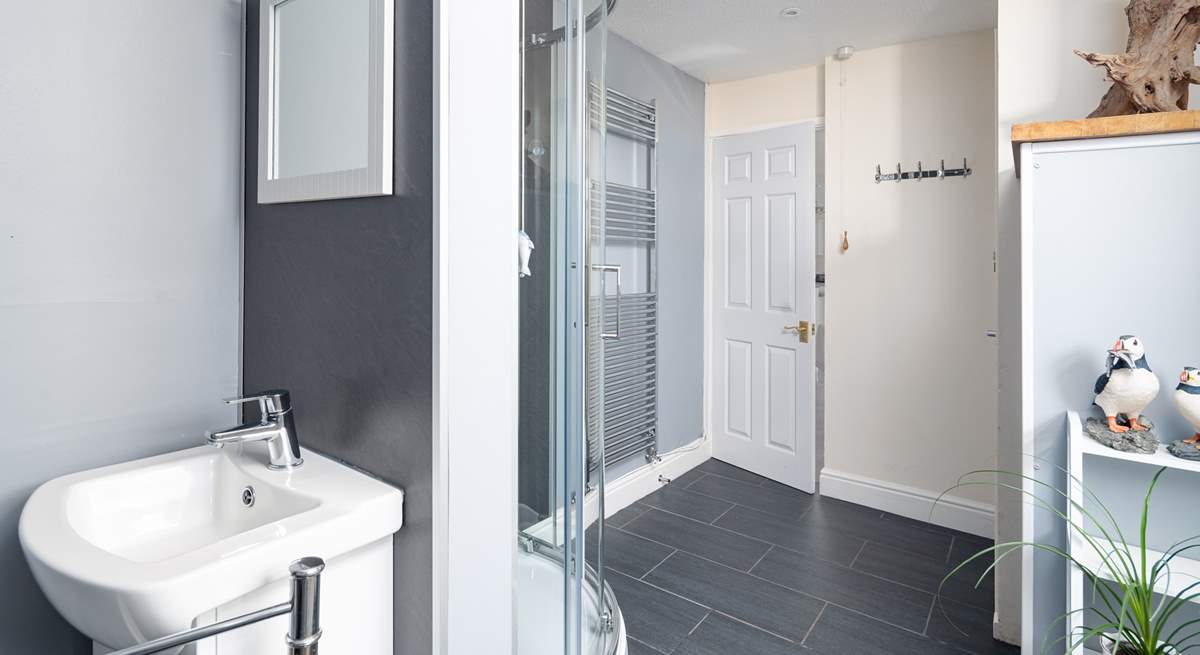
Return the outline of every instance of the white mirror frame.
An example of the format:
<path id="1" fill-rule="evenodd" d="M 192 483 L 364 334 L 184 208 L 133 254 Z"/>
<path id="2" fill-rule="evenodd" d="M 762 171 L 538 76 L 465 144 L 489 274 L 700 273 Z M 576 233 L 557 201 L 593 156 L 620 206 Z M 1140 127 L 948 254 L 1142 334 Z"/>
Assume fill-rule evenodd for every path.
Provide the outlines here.
<path id="1" fill-rule="evenodd" d="M 392 194 L 393 176 L 393 136 L 394 0 L 370 0 L 368 99 L 368 164 L 362 168 L 283 178 L 273 177 L 275 146 L 274 142 L 275 92 L 275 46 L 274 42 L 276 9 L 285 2 L 301 2 L 305 0 L 262 0 L 260 7 L 259 43 L 258 126 L 258 203 L 264 204 Z"/>

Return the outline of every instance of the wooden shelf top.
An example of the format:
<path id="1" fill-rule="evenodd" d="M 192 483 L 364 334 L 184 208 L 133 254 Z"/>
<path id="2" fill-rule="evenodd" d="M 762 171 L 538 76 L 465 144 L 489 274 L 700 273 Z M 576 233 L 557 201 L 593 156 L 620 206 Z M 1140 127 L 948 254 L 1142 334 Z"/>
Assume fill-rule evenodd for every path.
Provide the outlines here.
<path id="1" fill-rule="evenodd" d="M 1012 127 L 1011 137 L 1017 176 L 1020 177 L 1020 144 L 1029 143 L 1167 133 L 1200 130 L 1200 110 L 1166 112 L 1109 117 L 1019 124 Z"/>

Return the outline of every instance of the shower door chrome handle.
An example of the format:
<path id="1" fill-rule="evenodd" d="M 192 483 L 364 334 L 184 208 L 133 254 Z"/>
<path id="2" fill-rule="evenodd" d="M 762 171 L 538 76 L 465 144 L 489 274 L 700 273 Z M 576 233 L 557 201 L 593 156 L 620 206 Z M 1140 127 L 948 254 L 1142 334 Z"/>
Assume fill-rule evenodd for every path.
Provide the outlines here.
<path id="1" fill-rule="evenodd" d="M 622 265 L 606 264 L 593 265 L 593 269 L 601 272 L 601 307 L 607 298 L 606 274 L 612 272 L 616 273 L 616 317 L 614 332 L 605 332 L 603 324 L 604 317 L 602 312 L 601 339 L 608 340 L 615 340 L 620 339 L 621 327 Z"/>

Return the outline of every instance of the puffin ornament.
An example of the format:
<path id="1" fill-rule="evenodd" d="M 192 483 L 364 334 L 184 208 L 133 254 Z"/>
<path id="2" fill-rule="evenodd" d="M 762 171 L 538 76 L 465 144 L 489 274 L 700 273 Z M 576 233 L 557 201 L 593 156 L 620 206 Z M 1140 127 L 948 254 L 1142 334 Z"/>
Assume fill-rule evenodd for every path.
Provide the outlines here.
<path id="1" fill-rule="evenodd" d="M 1180 376 L 1180 383 L 1176 388 L 1173 395 L 1174 404 L 1182 416 L 1193 428 L 1195 432 L 1193 436 L 1177 443 L 1193 445 L 1200 450 L 1200 370 L 1193 367 L 1185 367 Z"/>
<path id="2" fill-rule="evenodd" d="M 1120 337 L 1109 352 L 1106 361 L 1106 372 L 1097 379 L 1094 390 L 1096 394 L 1095 402 L 1104 412 L 1109 430 L 1117 434 L 1129 431 L 1147 431 L 1148 427 L 1139 422 L 1142 412 L 1156 397 L 1160 388 L 1159 380 L 1147 364 L 1143 342 L 1136 336 L 1126 335 Z M 1123 414 L 1128 422 L 1128 427 L 1118 424 L 1117 418 Z"/>

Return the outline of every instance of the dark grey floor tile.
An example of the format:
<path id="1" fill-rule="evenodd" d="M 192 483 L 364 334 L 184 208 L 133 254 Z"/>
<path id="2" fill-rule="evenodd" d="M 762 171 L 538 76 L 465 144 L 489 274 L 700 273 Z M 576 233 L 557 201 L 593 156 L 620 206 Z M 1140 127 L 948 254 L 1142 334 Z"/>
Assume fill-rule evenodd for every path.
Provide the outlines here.
<path id="1" fill-rule="evenodd" d="M 797 655 L 802 652 L 801 646 L 746 624 L 715 613 L 711 613 L 679 646 L 673 655 L 730 655 L 736 653 L 759 655 Z"/>
<path id="2" fill-rule="evenodd" d="M 811 503 L 811 496 L 797 490 L 787 490 L 776 487 L 769 488 L 737 481 L 716 475 L 707 475 L 690 484 L 687 489 L 691 491 L 794 520 L 803 516 Z"/>
<path id="3" fill-rule="evenodd" d="M 992 639 L 993 621 L 993 611 L 989 609 L 981 609 L 954 602 L 943 598 L 934 607 L 930 619 L 927 633 L 931 638 L 952 644 L 977 655 L 1014 655 L 1020 652 L 1019 648 Z"/>
<path id="4" fill-rule="evenodd" d="M 707 524 L 653 509 L 628 523 L 623 530 L 715 561 L 743 571 L 749 570 L 770 547 L 769 545 Z"/>
<path id="5" fill-rule="evenodd" d="M 806 493 L 794 487 L 783 483 L 768 479 L 764 479 L 759 485 L 769 489 L 787 492 L 795 492 Z"/>
<path id="6" fill-rule="evenodd" d="M 617 598 L 628 635 L 657 650 L 669 654 L 708 612 L 707 608 L 655 588 L 635 579 L 613 571 L 606 578 Z"/>
<path id="7" fill-rule="evenodd" d="M 822 497 L 812 503 L 812 509 L 804 516 L 804 522 L 819 527 L 832 530 L 931 558 L 946 557 L 953 537 L 947 533 L 929 530 L 909 522 L 883 518 L 882 513 L 877 510 L 826 497 Z"/>
<path id="8" fill-rule="evenodd" d="M 708 523 L 712 521 L 733 507 L 732 503 L 689 491 L 686 488 L 671 484 L 643 498 L 640 502 L 653 507 Z"/>
<path id="9" fill-rule="evenodd" d="M 944 577 L 953 568 L 942 559 L 931 558 L 869 542 L 855 561 L 851 568 L 931 593 L 940 593 L 945 597 L 983 608 L 992 607 L 995 592 L 989 578 L 978 589 L 974 586 L 979 574 L 964 570 L 949 578 Z"/>
<path id="10" fill-rule="evenodd" d="M 877 619 L 918 632 L 923 632 L 932 602 L 932 594 L 910 588 L 822 560 L 781 549 L 774 549 L 751 571 L 754 575 L 850 609 L 862 612 Z"/>
<path id="11" fill-rule="evenodd" d="M 606 526 L 619 528 L 646 511 L 647 507 L 639 501 L 617 512 L 606 519 Z"/>
<path id="12" fill-rule="evenodd" d="M 831 605 L 826 607 L 803 644 L 818 655 L 962 655 L 961 651 L 947 645 L 938 643 L 918 634 L 895 627 L 845 609 Z"/>
<path id="13" fill-rule="evenodd" d="M 717 459 L 709 459 L 696 468 L 713 475 L 717 475 L 728 478 L 751 484 L 759 485 L 769 479 Z"/>
<path id="14" fill-rule="evenodd" d="M 883 518 L 888 521 L 906 524 L 923 529 L 927 531 L 935 532 L 971 542 L 990 542 L 990 539 L 933 523 L 929 520 L 938 518 L 942 515 L 943 510 L 935 508 L 932 516 L 923 516 L 916 518 L 910 518 L 886 512 L 883 513 Z"/>
<path id="15" fill-rule="evenodd" d="M 607 569 L 616 570 L 633 577 L 639 578 L 672 553 L 674 549 L 615 528 L 606 528 L 605 535 L 604 563 Z M 588 562 L 595 568 L 598 545 L 595 531 L 589 530 L 586 549 Z"/>
<path id="16" fill-rule="evenodd" d="M 818 599 L 765 581 L 729 568 L 678 551 L 646 576 L 646 581 L 774 633 L 796 641 L 802 640 L 824 604 Z"/>
<path id="17" fill-rule="evenodd" d="M 955 537 L 949 553 L 948 564 L 955 566 L 965 563 L 964 571 L 973 571 L 977 577 L 984 572 L 994 561 L 995 550 L 984 554 L 983 551 L 992 547 L 995 542 L 978 538 L 971 538 Z M 1016 557 L 1015 553 L 1008 557 Z M 980 557 L 973 556 L 983 553 Z"/>
<path id="18" fill-rule="evenodd" d="M 627 636 L 628 655 L 665 655 L 664 653 L 647 645 L 642 642 Z"/>
<path id="19" fill-rule="evenodd" d="M 706 472 L 697 467 L 696 467 L 673 479 L 669 484 L 681 487 L 685 487 L 698 480 L 708 475 Z"/>
<path id="20" fill-rule="evenodd" d="M 745 507 L 736 506 L 715 522 L 715 525 L 786 548 L 798 551 L 844 565 L 849 565 L 865 542 L 861 539 L 829 530 L 816 528 L 803 522 L 799 523 Z"/>

